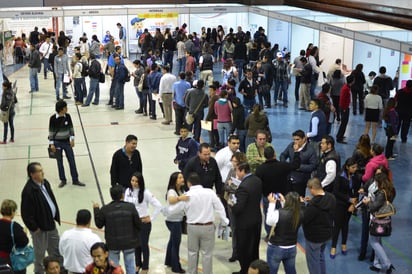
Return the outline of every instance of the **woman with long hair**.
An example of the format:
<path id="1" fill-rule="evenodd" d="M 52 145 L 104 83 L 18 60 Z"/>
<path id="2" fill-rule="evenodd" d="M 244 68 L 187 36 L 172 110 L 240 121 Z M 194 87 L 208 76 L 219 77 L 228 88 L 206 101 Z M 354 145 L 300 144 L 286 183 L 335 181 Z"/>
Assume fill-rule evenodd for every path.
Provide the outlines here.
<path id="1" fill-rule="evenodd" d="M 340 110 L 339 105 L 340 95 L 342 88 L 346 82 L 346 79 L 340 69 L 338 69 L 333 72 L 330 83 L 331 85 L 331 95 L 333 103 L 333 105 L 335 108 L 335 117 L 336 121 L 340 122 Z"/>
<path id="2" fill-rule="evenodd" d="M 386 134 L 387 138 L 387 141 L 385 149 L 385 157 L 389 160 L 394 160 L 396 156 L 393 152 L 393 147 L 397 137 L 399 122 L 399 118 L 398 114 L 395 109 L 396 105 L 396 101 L 394 98 L 390 98 L 387 103 L 383 111 L 383 117 L 382 117 L 386 124 L 385 129 Z"/>
<path id="3" fill-rule="evenodd" d="M 100 47 L 101 44 L 97 36 L 98 35 L 92 35 L 92 39 L 89 50 L 90 55 L 92 52 L 95 55 L 96 59 L 100 59 L 101 58 L 101 54 Z"/>
<path id="4" fill-rule="evenodd" d="M 131 178 L 131 188 L 127 188 L 125 192 L 124 199 L 125 202 L 129 202 L 134 204 L 138 213 L 142 223 L 141 228 L 139 235 L 140 239 L 140 246 L 136 248 L 135 253 L 136 268 L 136 272 L 142 270 L 141 274 L 147 274 L 149 267 L 149 238 L 152 227 L 152 222 L 159 214 L 161 210 L 162 206 L 159 200 L 157 200 L 154 196 L 149 190 L 145 188 L 145 183 L 143 175 L 139 172 L 134 172 Z M 154 207 L 154 210 L 152 216 L 149 215 L 149 204 Z"/>
<path id="5" fill-rule="evenodd" d="M 217 118 L 217 128 L 219 135 L 219 143 L 218 148 L 223 148 L 226 144 L 232 128 L 232 105 L 228 98 L 228 94 L 226 90 L 222 90 L 219 95 L 219 99 L 214 103 L 214 110 L 216 114 Z"/>
<path id="6" fill-rule="evenodd" d="M 357 64 L 355 68 L 352 72 L 351 74 L 354 78 L 354 82 L 352 86 L 351 86 L 353 113 L 355 116 L 357 113 L 357 103 L 359 100 L 359 112 L 362 116 L 364 109 L 364 103 L 363 99 L 364 95 L 364 85 L 366 82 L 364 74 L 362 70 L 363 70 L 363 64 Z"/>
<path id="7" fill-rule="evenodd" d="M 368 134 L 369 132 L 370 127 L 372 127 L 372 143 L 374 143 L 376 138 L 377 125 L 379 120 L 380 112 L 383 108 L 382 98 L 378 94 L 378 89 L 379 89 L 377 85 L 373 85 L 370 89 L 369 93 L 366 96 L 364 101 L 365 109 L 365 127 L 364 134 Z"/>
<path id="8" fill-rule="evenodd" d="M 4 127 L 3 137 L 3 141 L 0 144 L 6 144 L 7 142 L 8 129 L 10 125 L 10 129 L 11 134 L 9 142 L 13 143 L 14 141 L 14 127 L 15 107 L 14 109 L 15 103 L 15 97 L 14 92 L 13 92 L 11 83 L 7 81 L 4 81 L 2 85 L 3 93 L 1 99 L 1 103 L 0 107 L 1 111 L 8 112 L 8 119 L 5 121 L 3 121 Z"/>
<path id="9" fill-rule="evenodd" d="M 393 201 L 396 195 L 395 189 L 392 182 L 385 173 L 381 173 L 375 175 L 377 190 L 374 194 L 374 197 L 369 197 L 364 199 L 363 201 L 367 206 L 372 216 L 377 211 L 385 204 L 387 200 L 391 202 Z M 379 272 L 386 271 L 386 273 L 392 273 L 395 269 L 382 246 L 382 241 L 381 237 L 377 236 L 370 235 L 370 244 L 375 252 L 375 256 L 373 264 L 370 268 L 373 271 Z M 391 218 L 390 216 L 385 218 Z"/>
<path id="10" fill-rule="evenodd" d="M 179 212 L 174 214 L 168 214 L 166 217 L 166 225 L 170 232 L 169 243 L 168 241 L 165 261 L 165 265 L 171 267 L 172 272 L 179 273 L 185 273 L 185 270 L 182 269 L 180 262 L 179 252 L 181 240 L 182 232 L 182 225 L 184 213 Z M 182 172 L 175 172 L 170 175 L 169 182 L 167 188 L 166 198 L 168 206 L 173 205 L 182 201 L 187 201 L 188 197 L 184 195 L 184 178 Z"/>
<path id="11" fill-rule="evenodd" d="M 330 254 L 330 258 L 334 259 L 336 255 L 336 248 L 339 235 L 342 231 L 341 248 L 342 255 L 347 255 L 347 248 L 346 244 L 349 230 L 349 221 L 352 213 L 356 211 L 355 207 L 358 196 L 358 191 L 360 187 L 360 182 L 355 175 L 357 168 L 357 163 L 354 158 L 348 158 L 343 167 L 340 176 L 335 179 L 334 184 L 333 193 L 336 199 L 335 217 L 332 238 L 332 242 Z"/>
<path id="12" fill-rule="evenodd" d="M 364 134 L 359 137 L 359 138 L 358 142 L 354 151 L 352 155 L 353 160 L 354 159 L 358 166 L 357 167 L 357 171 L 356 173 L 360 180 L 363 175 L 364 174 L 366 165 L 372 157 L 371 152 L 371 143 L 370 138 L 368 134 Z"/>
<path id="13" fill-rule="evenodd" d="M 266 224 L 272 226 L 271 233 L 269 234 L 269 238 L 267 252 L 267 262 L 268 262 L 271 274 L 277 273 L 281 261 L 283 263 L 284 269 L 286 274 L 296 274 L 295 262 L 296 254 L 297 233 L 301 223 L 303 215 L 301 211 L 301 200 L 299 194 L 296 192 L 289 192 L 285 197 L 280 193 L 276 194 L 272 193 L 268 195 L 269 205 L 267 215 Z M 276 203 L 278 200 L 281 204 L 282 208 L 276 210 Z"/>

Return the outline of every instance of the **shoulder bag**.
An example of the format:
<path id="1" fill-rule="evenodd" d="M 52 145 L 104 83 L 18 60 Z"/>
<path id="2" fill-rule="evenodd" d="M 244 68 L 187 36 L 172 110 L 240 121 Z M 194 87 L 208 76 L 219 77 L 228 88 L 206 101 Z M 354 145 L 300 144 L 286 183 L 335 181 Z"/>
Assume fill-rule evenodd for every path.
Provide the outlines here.
<path id="1" fill-rule="evenodd" d="M 370 235 L 378 237 L 386 237 L 391 235 L 392 230 L 391 221 L 391 217 L 382 218 L 378 218 L 373 216 L 370 222 L 369 229 Z"/>
<path id="2" fill-rule="evenodd" d="M 204 95 L 196 108 L 193 113 L 187 112 L 185 118 L 187 125 L 189 125 L 193 124 L 195 119 L 195 115 L 199 109 L 202 104 L 204 99 L 205 99 L 206 95 L 205 93 Z"/>
<path id="3" fill-rule="evenodd" d="M 22 248 L 17 248 L 15 245 L 13 226 L 14 226 L 14 222 L 12 220 L 11 225 L 11 234 L 13 245 L 12 249 L 10 253 L 10 259 L 13 270 L 18 271 L 20 271 L 26 269 L 28 265 L 32 264 L 34 261 L 34 252 L 33 247 L 28 245 Z"/>
<path id="4" fill-rule="evenodd" d="M 12 99 L 9 105 L 5 105 L 1 106 L 0 120 L 4 123 L 8 123 L 9 120 L 10 110 L 11 107 L 14 99 Z M 3 98 L 5 98 L 5 95 L 3 95 Z"/>
<path id="5" fill-rule="evenodd" d="M 395 215 L 396 214 L 396 210 L 394 206 L 388 201 L 387 196 L 385 190 L 383 190 L 385 196 L 386 202 L 372 215 L 377 218 L 383 218 Z"/>

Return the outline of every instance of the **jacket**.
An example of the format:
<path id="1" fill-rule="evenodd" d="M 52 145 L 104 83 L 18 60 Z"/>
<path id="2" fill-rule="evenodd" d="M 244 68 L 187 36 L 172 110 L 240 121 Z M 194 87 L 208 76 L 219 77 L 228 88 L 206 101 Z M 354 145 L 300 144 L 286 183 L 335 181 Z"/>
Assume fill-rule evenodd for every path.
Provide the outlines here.
<path id="1" fill-rule="evenodd" d="M 56 201 L 55 197 L 51 189 L 50 184 L 45 178 L 43 182 L 46 189 L 50 197 L 56 208 L 56 213 L 54 219 L 53 217 L 49 205 L 40 188 L 41 187 L 30 178 L 26 183 L 23 189 L 21 196 L 21 213 L 23 221 L 30 231 L 35 231 L 39 229 L 43 231 L 50 231 L 56 229 L 55 220 L 60 226 L 60 217 L 58 205 Z"/>
<path id="2" fill-rule="evenodd" d="M 386 166 L 384 167 L 389 168 L 388 161 L 384 154 L 383 153 L 375 156 L 366 164 L 365 171 L 364 175 L 362 177 L 362 181 L 365 182 L 366 182 L 373 177 L 375 172 L 377 168 L 381 165 Z"/>
<path id="3" fill-rule="evenodd" d="M 223 186 L 222 181 L 221 175 L 216 161 L 214 158 L 210 158 L 207 164 L 205 169 L 200 162 L 199 156 L 195 156 L 190 159 L 187 163 L 184 170 L 184 178 L 188 178 L 190 173 L 194 172 L 198 174 L 200 178 L 200 183 L 203 187 L 212 189 L 214 184 L 217 194 L 221 194 Z"/>
<path id="4" fill-rule="evenodd" d="M 395 96 L 397 103 L 396 107 L 396 111 L 400 114 L 412 115 L 412 107 L 411 109 L 412 103 L 412 89 L 405 87 L 397 92 Z"/>
<path id="5" fill-rule="evenodd" d="M 304 210 L 304 215 L 302 224 L 305 238 L 311 242 L 318 243 L 322 243 L 328 241 L 332 235 L 334 215 L 336 204 L 336 199 L 331 193 L 325 192 L 325 195 L 317 195 L 313 197 Z"/>
<path id="6" fill-rule="evenodd" d="M 260 129 L 264 130 L 269 126 L 268 122 L 268 118 L 264 112 L 260 112 L 257 116 L 252 113 L 247 117 L 245 123 L 245 127 L 247 130 L 247 136 L 250 137 L 255 137 L 256 135 L 256 131 Z"/>
<path id="7" fill-rule="evenodd" d="M 134 172 L 142 172 L 142 163 L 140 153 L 137 149 L 134 151 L 130 160 L 129 159 L 124 150 L 124 148 L 118 150 L 113 154 L 112 161 L 110 170 L 111 180 L 111 185 L 113 186 L 119 184 L 126 188 L 127 187 L 131 187 L 130 181 L 131 177 Z"/>
<path id="8" fill-rule="evenodd" d="M 138 213 L 135 207 L 132 203 L 121 201 L 113 201 L 109 204 L 104 206 L 100 209 L 98 208 L 94 208 L 94 218 L 96 226 L 99 228 L 105 227 L 105 239 L 109 250 L 125 250 L 135 248 L 140 245 L 139 234 L 141 226 L 141 221 Z"/>
<path id="9" fill-rule="evenodd" d="M 342 172 L 341 175 L 336 177 L 334 184 L 333 193 L 336 199 L 336 207 L 345 208 L 347 209 L 351 204 L 350 199 L 353 198 L 358 198 L 359 196 L 358 191 L 360 187 L 360 181 L 357 179 L 358 177 L 354 175 L 349 178 L 347 177 L 346 172 Z"/>
<path id="10" fill-rule="evenodd" d="M 185 99 L 185 103 L 188 109 L 189 113 L 194 114 L 198 114 L 203 113 L 204 109 L 204 108 L 208 106 L 208 96 L 203 92 L 205 91 L 195 88 L 191 89 L 190 89 L 186 92 L 188 93 Z M 196 108 L 197 108 L 197 112 L 195 113 Z"/>
<path id="11" fill-rule="evenodd" d="M 40 59 L 40 55 L 38 50 L 34 49 L 34 50 L 30 52 L 29 59 L 28 67 L 29 66 L 31 68 L 41 68 L 41 65 L 42 63 Z"/>
<path id="12" fill-rule="evenodd" d="M 174 160 L 178 162 L 178 166 L 179 170 L 183 171 L 185 167 L 188 160 L 197 155 L 198 149 L 198 143 L 193 139 L 189 137 L 185 139 L 179 138 L 178 142 L 176 146 L 176 156 Z"/>

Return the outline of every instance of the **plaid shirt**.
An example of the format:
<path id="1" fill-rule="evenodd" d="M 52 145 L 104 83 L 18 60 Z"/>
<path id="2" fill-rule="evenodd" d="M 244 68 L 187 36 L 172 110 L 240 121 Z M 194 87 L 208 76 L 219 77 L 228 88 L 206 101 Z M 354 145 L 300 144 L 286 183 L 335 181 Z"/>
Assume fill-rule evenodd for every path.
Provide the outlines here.
<path id="1" fill-rule="evenodd" d="M 288 65 L 285 61 L 281 60 L 283 61 L 274 60 L 273 62 L 274 68 L 274 80 L 277 81 L 284 81 L 288 79 L 289 77 L 288 69 Z"/>

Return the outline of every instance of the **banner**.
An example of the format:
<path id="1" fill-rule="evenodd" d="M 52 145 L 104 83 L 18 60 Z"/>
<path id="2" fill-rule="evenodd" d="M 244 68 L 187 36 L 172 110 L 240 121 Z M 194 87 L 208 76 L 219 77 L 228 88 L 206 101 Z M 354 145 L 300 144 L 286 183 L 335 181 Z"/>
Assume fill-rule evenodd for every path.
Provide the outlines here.
<path id="1" fill-rule="evenodd" d="M 178 13 L 168 13 L 143 13 L 139 14 L 135 17 L 130 20 L 130 24 L 132 27 L 129 33 L 129 40 L 138 40 L 140 36 L 144 31 L 147 28 L 150 33 L 153 35 L 158 27 L 163 34 L 166 28 L 168 28 L 173 32 L 178 25 Z"/>

